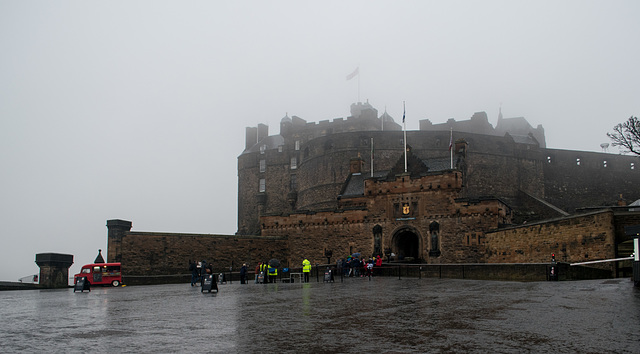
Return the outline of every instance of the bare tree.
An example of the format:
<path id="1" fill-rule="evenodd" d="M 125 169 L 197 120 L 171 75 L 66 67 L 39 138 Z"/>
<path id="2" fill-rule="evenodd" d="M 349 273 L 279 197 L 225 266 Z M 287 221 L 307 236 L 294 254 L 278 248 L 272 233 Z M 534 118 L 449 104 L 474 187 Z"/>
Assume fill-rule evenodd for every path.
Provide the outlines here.
<path id="1" fill-rule="evenodd" d="M 626 122 L 618 124 L 613 128 L 614 132 L 612 133 L 607 133 L 607 135 L 612 141 L 612 146 L 622 146 L 630 152 L 640 156 L 640 120 L 636 117 L 631 116 Z"/>

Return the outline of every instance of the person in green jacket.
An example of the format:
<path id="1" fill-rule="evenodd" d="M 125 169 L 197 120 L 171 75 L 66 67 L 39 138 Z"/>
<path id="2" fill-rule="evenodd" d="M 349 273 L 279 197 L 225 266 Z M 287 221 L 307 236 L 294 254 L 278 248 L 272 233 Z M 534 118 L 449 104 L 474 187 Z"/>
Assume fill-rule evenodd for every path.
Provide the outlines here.
<path id="1" fill-rule="evenodd" d="M 311 262 L 307 259 L 305 258 L 302 262 L 302 268 L 304 276 L 304 282 L 307 283 L 309 282 L 309 278 L 311 270 Z"/>

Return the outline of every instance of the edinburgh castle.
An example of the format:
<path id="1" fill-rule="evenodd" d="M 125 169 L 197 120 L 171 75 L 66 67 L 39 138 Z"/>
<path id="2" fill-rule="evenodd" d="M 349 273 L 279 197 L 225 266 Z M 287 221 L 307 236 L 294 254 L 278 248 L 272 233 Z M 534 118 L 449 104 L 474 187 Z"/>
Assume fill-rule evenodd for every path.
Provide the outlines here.
<path id="1" fill-rule="evenodd" d="M 390 261 L 432 264 L 546 263 L 553 252 L 560 261 L 570 263 L 627 256 L 631 237 L 624 232 L 626 227 L 640 224 L 640 208 L 633 201 L 640 199 L 638 157 L 602 153 L 551 149 L 546 147 L 544 130 L 541 126 L 533 127 L 523 118 L 504 118 L 501 113 L 494 128 L 484 112 L 475 113 L 469 120 L 457 121 L 452 119 L 438 125 L 423 119 L 418 131 L 403 131 L 401 125 L 385 112 L 381 114 L 367 102 L 351 105 L 351 116 L 314 123 L 295 116 L 281 118 L 279 135 L 269 135 L 269 126 L 247 127 L 245 149 L 238 158 L 238 232 L 234 235 L 205 235 L 132 232 L 130 221 L 109 220 L 108 260 L 121 262 L 135 274 L 179 274 L 189 259 L 211 258 L 220 266 L 252 264 L 275 257 L 295 267 L 305 257 L 321 263 L 357 252 L 366 257 L 381 255 Z M 608 264 L 599 266 L 620 276 L 620 265 Z M 199 245 L 196 250 L 185 245 Z"/>

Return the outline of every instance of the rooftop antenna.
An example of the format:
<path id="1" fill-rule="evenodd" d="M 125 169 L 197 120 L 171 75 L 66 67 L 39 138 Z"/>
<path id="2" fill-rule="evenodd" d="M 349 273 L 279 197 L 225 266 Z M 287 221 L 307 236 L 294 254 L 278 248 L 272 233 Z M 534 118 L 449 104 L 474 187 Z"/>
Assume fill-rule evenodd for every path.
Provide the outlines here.
<path id="1" fill-rule="evenodd" d="M 600 147 L 602 148 L 603 152 L 608 152 L 608 148 L 610 144 L 608 143 L 603 143 L 599 145 L 601 146 Z"/>

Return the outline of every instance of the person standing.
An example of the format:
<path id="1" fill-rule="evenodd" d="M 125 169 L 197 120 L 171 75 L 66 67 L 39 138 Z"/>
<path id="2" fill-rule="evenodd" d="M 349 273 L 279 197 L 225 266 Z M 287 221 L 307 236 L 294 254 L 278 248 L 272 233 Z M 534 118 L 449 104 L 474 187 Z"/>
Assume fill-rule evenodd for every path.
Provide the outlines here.
<path id="1" fill-rule="evenodd" d="M 381 259 L 380 255 L 377 255 L 375 262 L 375 275 L 380 275 L 381 273 L 382 261 L 382 257 Z"/>
<path id="2" fill-rule="evenodd" d="M 195 261 L 191 262 L 193 261 L 189 260 L 189 269 L 191 272 L 191 286 L 193 286 L 196 284 L 198 276 L 197 267 L 197 265 Z"/>
<path id="3" fill-rule="evenodd" d="M 272 266 L 271 264 L 268 264 L 268 269 L 269 283 L 272 283 L 277 281 L 277 268 Z"/>
<path id="4" fill-rule="evenodd" d="M 240 270 L 240 280 L 241 284 L 246 284 L 246 276 L 247 268 L 246 264 L 247 263 L 243 264 Z"/>
<path id="5" fill-rule="evenodd" d="M 200 278 L 199 276 L 201 286 L 203 286 L 205 278 L 207 275 L 208 270 L 209 272 L 210 267 L 207 263 L 206 260 L 202 260 L 201 263 L 200 274 Z"/>
<path id="6" fill-rule="evenodd" d="M 268 282 L 267 266 L 267 262 L 263 262 L 260 269 L 260 272 L 262 276 L 262 282 L 263 284 L 267 284 Z"/>
<path id="7" fill-rule="evenodd" d="M 311 268 L 311 262 L 307 259 L 305 258 L 302 262 L 302 269 L 304 277 L 304 280 L 302 280 L 306 283 L 309 283 L 309 280 Z"/>
<path id="8" fill-rule="evenodd" d="M 255 283 L 257 284 L 262 265 L 262 262 L 259 262 L 255 269 Z"/>

